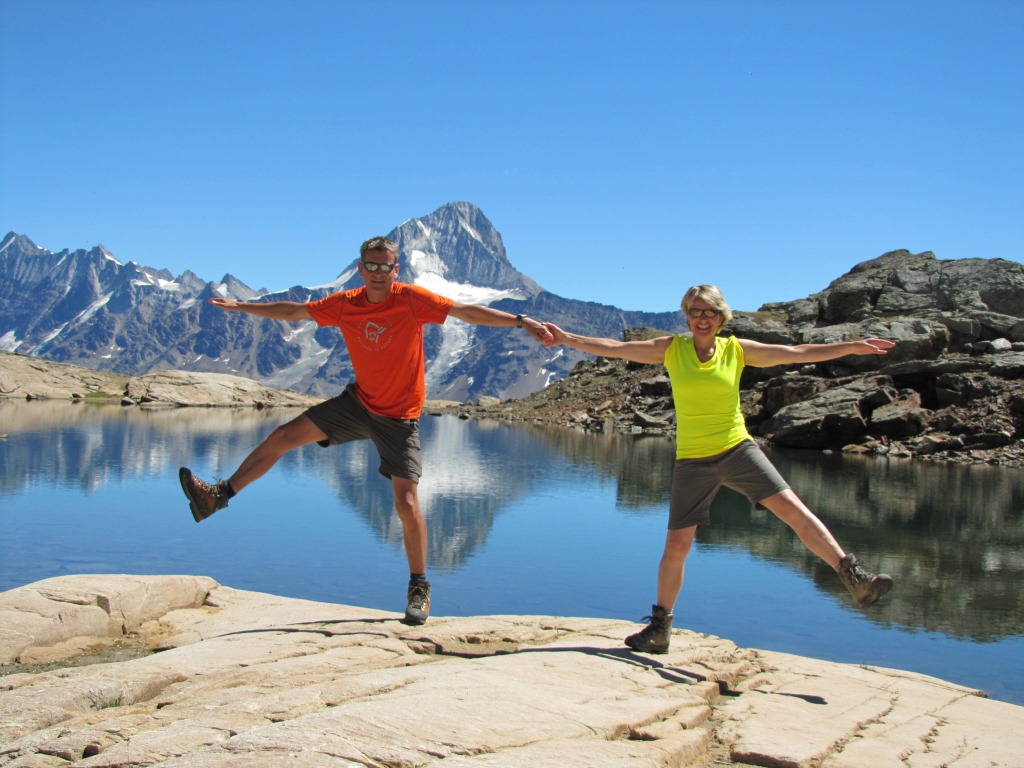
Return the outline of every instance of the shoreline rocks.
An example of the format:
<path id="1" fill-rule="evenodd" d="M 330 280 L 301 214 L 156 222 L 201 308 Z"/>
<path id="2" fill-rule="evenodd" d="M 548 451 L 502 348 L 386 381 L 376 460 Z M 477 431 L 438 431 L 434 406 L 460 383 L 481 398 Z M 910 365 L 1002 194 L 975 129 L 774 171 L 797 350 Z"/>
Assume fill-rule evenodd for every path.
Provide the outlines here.
<path id="1" fill-rule="evenodd" d="M 176 371 L 164 371 L 138 376 L 128 376 L 48 361 L 37 357 L 0 352 L 0 399 L 51 399 L 94 402 L 119 402 L 125 406 L 162 407 L 305 407 L 320 402 L 320 398 L 289 391 L 276 390 L 244 377 L 223 374 Z"/>
<path id="2" fill-rule="evenodd" d="M 740 400 L 749 430 L 756 440 L 782 448 L 838 451 L 961 463 L 982 463 L 1013 467 L 1024 467 L 1024 353 L 1014 351 L 968 358 L 959 354 L 933 360 L 901 361 L 862 373 L 839 371 L 844 375 L 826 375 L 816 366 L 781 372 L 772 369 L 745 371 Z M 597 433 L 675 435 L 675 415 L 670 384 L 663 367 L 600 358 L 579 363 L 569 376 L 524 399 L 471 404 L 427 403 L 427 412 L 455 414 L 463 418 L 485 418 L 545 423 Z M 624 338 L 631 339 L 665 334 L 650 329 L 631 329 Z"/>
<path id="3" fill-rule="evenodd" d="M 0 677 L 0 766 L 162 766 L 180 768 L 250 765 L 268 766 L 381 765 L 432 766 L 651 766 L 752 765 L 846 768 L 893 765 L 1013 766 L 1024 751 L 1024 707 L 986 699 L 976 691 L 923 675 L 873 667 L 830 663 L 779 653 L 739 648 L 725 639 L 675 629 L 669 655 L 639 655 L 622 646 L 621 639 L 634 625 L 614 620 L 541 616 L 432 617 L 425 627 L 405 627 L 396 613 L 233 590 L 203 577 L 61 576 L 0 594 L 3 627 L 65 623 L 65 631 L 39 633 L 44 643 L 15 650 L 22 641 L 0 633 L 0 653 L 43 658 L 84 630 L 110 642 L 120 633 L 154 652 L 131 659 L 41 671 L 12 671 Z M 94 623 L 59 619 L 90 615 Z"/>

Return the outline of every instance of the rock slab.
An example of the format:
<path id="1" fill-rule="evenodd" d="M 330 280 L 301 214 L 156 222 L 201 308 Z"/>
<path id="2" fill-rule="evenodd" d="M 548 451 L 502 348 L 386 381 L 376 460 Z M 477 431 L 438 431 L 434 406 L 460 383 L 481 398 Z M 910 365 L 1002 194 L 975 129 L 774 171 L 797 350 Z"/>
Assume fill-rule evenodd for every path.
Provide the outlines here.
<path id="1" fill-rule="evenodd" d="M 226 374 L 179 371 L 159 371 L 140 376 L 129 376 L 54 362 L 31 356 L 0 352 L 0 399 L 118 400 L 125 405 L 180 407 L 211 407 L 276 406 L 307 407 L 323 399 L 290 391 L 273 389 L 248 378 Z"/>
<path id="2" fill-rule="evenodd" d="M 837 768 L 1024 766 L 1024 707 L 988 700 L 975 691 L 926 676 L 886 669 L 839 664 L 738 647 L 727 640 L 677 629 L 667 656 L 638 655 L 620 644 L 633 625 L 613 620 L 540 616 L 432 617 L 425 627 L 405 627 L 394 613 L 238 591 L 199 577 L 73 576 L 46 580 L 0 594 L 3 626 L 52 626 L 55 615 L 101 610 L 111 636 L 121 632 L 154 652 L 126 661 L 39 671 L 15 671 L 0 678 L 0 766 L 220 768 L 239 766 L 444 766 L 448 768 L 543 766 L 685 766 L 744 765 Z M 0 636 L 4 657 L 39 657 L 80 630 L 102 635 L 103 619 L 97 614 L 85 628 L 42 632 L 26 647 L 22 633 Z"/>

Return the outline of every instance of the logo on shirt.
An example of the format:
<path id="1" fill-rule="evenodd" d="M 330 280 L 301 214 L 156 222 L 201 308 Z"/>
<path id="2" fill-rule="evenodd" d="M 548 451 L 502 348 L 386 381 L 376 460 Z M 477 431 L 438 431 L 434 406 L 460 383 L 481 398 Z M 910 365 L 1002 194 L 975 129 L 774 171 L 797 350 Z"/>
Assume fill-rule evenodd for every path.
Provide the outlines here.
<path id="1" fill-rule="evenodd" d="M 366 324 L 364 328 L 364 336 L 373 344 L 379 344 L 381 337 L 387 330 L 385 327 L 371 321 Z"/>
<path id="2" fill-rule="evenodd" d="M 390 328 L 380 324 L 371 320 L 367 320 L 362 326 L 359 335 L 359 339 L 363 347 L 369 350 L 378 351 L 385 349 L 391 344 L 392 336 L 389 334 Z"/>

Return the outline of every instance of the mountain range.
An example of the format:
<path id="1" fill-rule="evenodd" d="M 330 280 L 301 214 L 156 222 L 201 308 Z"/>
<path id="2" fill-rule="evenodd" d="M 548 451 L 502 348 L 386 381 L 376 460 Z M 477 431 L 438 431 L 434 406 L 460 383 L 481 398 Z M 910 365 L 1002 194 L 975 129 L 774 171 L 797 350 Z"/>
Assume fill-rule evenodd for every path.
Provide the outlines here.
<path id="1" fill-rule="evenodd" d="M 306 323 L 284 323 L 211 307 L 206 300 L 217 295 L 244 301 L 267 300 L 307 301 L 363 285 L 356 268 L 357 258 L 331 283 L 313 287 L 296 286 L 276 292 L 253 289 L 229 273 L 214 283 L 188 270 L 176 276 L 166 270 L 122 261 L 99 244 L 90 250 L 51 252 L 35 245 L 26 235 L 9 232 L 0 243 L 0 350 L 135 376 L 162 370 L 228 373 L 251 378 L 273 387 L 321 396 L 337 394 L 353 377 L 351 362 L 339 330 Z M 639 325 L 680 332 L 685 327 L 680 313 L 644 313 L 556 296 L 513 267 L 508 258 L 500 234 L 479 208 L 468 202 L 450 202 L 425 217 L 410 219 L 387 234 L 398 243 L 403 279 L 465 303 L 483 304 L 548 320 L 569 328 L 586 328 L 588 334 L 620 338 L 625 329 Z M 567 375 L 584 355 L 564 347 L 545 349 L 521 331 L 468 325 L 452 318 L 440 326 L 428 325 L 425 334 L 428 398 L 471 402 L 488 395 L 502 400 L 526 396 Z"/>

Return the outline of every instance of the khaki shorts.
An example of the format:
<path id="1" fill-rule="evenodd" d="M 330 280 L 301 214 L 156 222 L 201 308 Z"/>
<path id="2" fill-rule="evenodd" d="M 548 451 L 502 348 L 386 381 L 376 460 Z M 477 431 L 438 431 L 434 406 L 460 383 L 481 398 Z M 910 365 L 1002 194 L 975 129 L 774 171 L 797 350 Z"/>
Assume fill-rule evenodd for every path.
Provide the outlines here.
<path id="1" fill-rule="evenodd" d="M 358 398 L 354 384 L 349 384 L 341 394 L 307 410 L 304 414 L 329 437 L 318 444 L 324 447 L 365 439 L 373 441 L 380 457 L 379 472 L 386 477 L 396 476 L 418 482 L 422 472 L 421 446 L 419 436 L 419 419 L 402 420 L 380 416 L 368 411 Z"/>
<path id="2" fill-rule="evenodd" d="M 669 530 L 676 530 L 696 525 L 707 525 L 710 521 L 710 505 L 722 486 L 741 492 L 756 506 L 763 500 L 790 487 L 757 444 L 749 439 L 723 453 L 713 456 L 694 459 L 677 459 L 674 466 L 670 501 Z"/>

